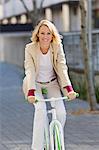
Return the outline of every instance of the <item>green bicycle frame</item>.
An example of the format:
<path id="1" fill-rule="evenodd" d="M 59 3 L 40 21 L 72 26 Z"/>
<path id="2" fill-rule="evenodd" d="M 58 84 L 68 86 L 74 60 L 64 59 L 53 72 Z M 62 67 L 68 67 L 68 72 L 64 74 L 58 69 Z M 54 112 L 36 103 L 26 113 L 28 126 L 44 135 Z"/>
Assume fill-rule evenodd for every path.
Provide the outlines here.
<path id="1" fill-rule="evenodd" d="M 57 123 L 54 127 L 55 133 L 55 144 L 58 150 L 62 150 L 61 147 L 61 139 L 58 126 L 57 127 Z"/>

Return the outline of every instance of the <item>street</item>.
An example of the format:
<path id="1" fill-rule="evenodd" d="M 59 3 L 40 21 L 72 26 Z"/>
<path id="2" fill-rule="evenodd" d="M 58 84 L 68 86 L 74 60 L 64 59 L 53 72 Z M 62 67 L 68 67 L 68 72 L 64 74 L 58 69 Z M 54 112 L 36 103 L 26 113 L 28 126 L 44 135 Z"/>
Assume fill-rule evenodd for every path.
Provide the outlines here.
<path id="1" fill-rule="evenodd" d="M 0 127 L 0 150 L 30 150 L 32 137 L 32 129 L 33 121 L 34 107 L 26 102 L 23 95 L 22 88 L 23 70 L 22 70 L 16 66 L 12 65 L 4 64 L 1 63 L 0 66 Z M 79 110 L 88 110 L 89 106 L 88 106 L 87 102 L 77 99 L 74 101 L 68 102 L 64 102 L 67 110 L 67 120 L 65 128 L 65 144 L 66 150 L 99 150 L 99 113 L 76 113 L 78 109 Z"/>

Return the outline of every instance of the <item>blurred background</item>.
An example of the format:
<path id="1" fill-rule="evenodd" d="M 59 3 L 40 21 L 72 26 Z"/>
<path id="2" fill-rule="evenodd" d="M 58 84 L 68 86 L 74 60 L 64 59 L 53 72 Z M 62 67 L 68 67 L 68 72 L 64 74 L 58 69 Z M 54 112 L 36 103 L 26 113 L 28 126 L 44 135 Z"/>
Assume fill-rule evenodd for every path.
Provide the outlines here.
<path id="1" fill-rule="evenodd" d="M 24 49 L 26 44 L 30 42 L 30 40 L 33 29 L 39 20 L 43 19 L 47 19 L 53 22 L 56 26 L 58 30 L 63 37 L 64 53 L 65 51 L 68 66 L 69 66 L 71 72 L 73 72 L 73 76 L 74 76 L 74 72 L 81 78 L 82 74 L 84 70 L 83 49 L 82 51 L 80 42 L 81 38 L 81 19 L 80 0 L 52 0 L 54 1 L 46 0 L 0 0 L 0 62 L 9 63 L 17 66 L 23 68 L 24 62 Z M 96 73 L 96 79 L 99 72 L 99 29 L 98 31 L 99 25 L 99 1 L 97 0 L 92 0 L 88 1 L 84 0 L 84 5 L 86 13 L 86 28 L 88 28 L 88 24 L 91 24 L 92 40 L 91 38 L 92 50 L 92 59 L 94 66 L 94 70 Z M 89 12 L 91 16 L 91 20 L 88 19 L 88 12 Z M 84 81 L 82 81 L 82 88 L 86 90 L 83 86 L 85 85 Z M 82 94 L 82 98 L 86 98 L 86 93 Z M 77 91 L 81 91 L 80 87 L 78 87 Z M 89 4 L 87 3 L 91 3 L 91 7 L 89 8 Z M 76 83 L 74 83 L 74 86 L 76 86 Z M 98 78 L 97 81 L 98 83 Z"/>
<path id="2" fill-rule="evenodd" d="M 66 105 L 68 110 L 73 112 L 79 110 L 99 110 L 98 103 L 99 105 L 99 0 L 0 0 L 0 142 L 3 142 L 0 146 L 0 150 L 30 150 L 31 141 L 32 133 L 32 122 L 34 109 L 31 105 L 27 105 L 26 101 L 23 94 L 22 87 L 22 83 L 24 76 L 24 55 L 25 45 L 31 41 L 30 39 L 34 28 L 37 23 L 42 19 L 47 19 L 53 22 L 62 36 L 62 40 L 70 77 L 75 90 L 79 93 L 79 98 L 80 99 Z M 74 117 L 74 118 L 69 116 L 69 122 L 66 128 L 68 128 L 66 136 L 67 148 L 69 150 L 73 148 L 73 150 L 77 149 L 77 145 L 79 150 L 79 145 L 81 144 L 85 146 L 86 150 L 90 149 L 87 144 L 93 145 L 92 149 L 97 150 L 99 149 L 99 130 L 98 115 L 95 117 L 91 116 L 86 118 L 86 116 L 78 118 Z M 77 134 L 79 131 L 79 137 Z M 77 135 L 75 139 L 75 134 Z M 83 134 L 80 132 L 83 131 Z M 82 135 L 86 135 L 85 137 Z"/>

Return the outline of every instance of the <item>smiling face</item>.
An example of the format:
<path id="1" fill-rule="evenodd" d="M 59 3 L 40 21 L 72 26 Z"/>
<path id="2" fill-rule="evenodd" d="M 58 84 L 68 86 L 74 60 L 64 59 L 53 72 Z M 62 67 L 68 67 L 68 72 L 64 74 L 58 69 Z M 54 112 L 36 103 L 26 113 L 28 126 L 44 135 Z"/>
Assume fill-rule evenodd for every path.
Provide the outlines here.
<path id="1" fill-rule="evenodd" d="M 42 25 L 39 30 L 38 36 L 39 38 L 40 45 L 49 46 L 51 41 L 52 41 L 52 34 L 48 27 L 46 25 Z"/>

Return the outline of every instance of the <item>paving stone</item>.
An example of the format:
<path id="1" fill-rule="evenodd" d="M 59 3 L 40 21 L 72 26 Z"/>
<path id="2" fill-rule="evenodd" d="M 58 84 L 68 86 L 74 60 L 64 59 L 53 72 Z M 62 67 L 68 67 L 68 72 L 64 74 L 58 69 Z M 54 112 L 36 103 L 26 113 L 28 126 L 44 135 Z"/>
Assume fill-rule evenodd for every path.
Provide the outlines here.
<path id="1" fill-rule="evenodd" d="M 32 137 L 33 116 L 34 114 L 34 107 L 26 102 L 24 99 L 24 96 L 22 92 L 22 88 L 23 70 L 13 65 L 2 63 L 0 63 L 0 66 L 2 66 L 2 68 L 0 72 L 0 142 L 1 140 L 0 150 L 30 150 Z M 89 109 L 89 106 L 87 102 L 77 99 L 74 101 L 68 102 L 64 102 L 67 110 L 67 120 L 65 128 L 65 144 L 66 150 L 99 150 L 99 114 L 97 114 L 85 113 L 79 114 L 71 113 L 83 108 L 84 110 Z"/>

